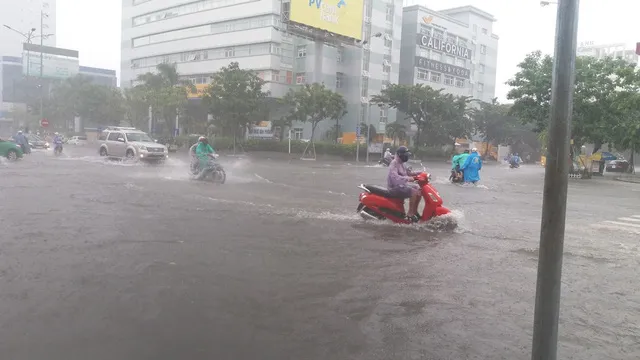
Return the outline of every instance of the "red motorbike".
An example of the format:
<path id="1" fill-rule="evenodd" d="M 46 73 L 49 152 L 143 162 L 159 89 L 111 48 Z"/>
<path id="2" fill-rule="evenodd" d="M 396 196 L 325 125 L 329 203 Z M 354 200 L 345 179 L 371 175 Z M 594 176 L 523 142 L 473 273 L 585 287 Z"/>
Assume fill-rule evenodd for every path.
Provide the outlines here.
<path id="1" fill-rule="evenodd" d="M 360 203 L 356 211 L 366 220 L 383 220 L 388 219 L 396 223 L 410 224 L 411 222 L 406 216 L 404 205 L 404 199 L 400 198 L 395 198 L 388 192 L 390 191 L 382 186 L 361 184 L 357 187 L 365 191 L 360 194 L 359 199 Z M 422 215 L 418 214 L 421 223 L 431 220 L 432 218 L 448 214 L 451 212 L 448 208 L 444 207 L 442 199 L 439 194 L 429 182 L 431 177 L 425 172 L 421 172 L 413 178 L 420 187 L 425 205 Z"/>

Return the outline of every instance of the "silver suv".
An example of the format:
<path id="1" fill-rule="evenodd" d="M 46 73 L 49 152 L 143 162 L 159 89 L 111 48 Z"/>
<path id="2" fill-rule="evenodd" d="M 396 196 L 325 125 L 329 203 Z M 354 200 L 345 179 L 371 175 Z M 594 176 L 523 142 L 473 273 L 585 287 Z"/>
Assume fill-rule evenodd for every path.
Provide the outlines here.
<path id="1" fill-rule="evenodd" d="M 157 143 L 144 132 L 131 127 L 109 127 L 100 134 L 98 139 L 100 143 L 99 154 L 106 157 L 131 160 L 138 159 L 142 161 L 151 161 L 158 162 L 163 161 L 168 158 L 168 151 L 166 146 Z"/>

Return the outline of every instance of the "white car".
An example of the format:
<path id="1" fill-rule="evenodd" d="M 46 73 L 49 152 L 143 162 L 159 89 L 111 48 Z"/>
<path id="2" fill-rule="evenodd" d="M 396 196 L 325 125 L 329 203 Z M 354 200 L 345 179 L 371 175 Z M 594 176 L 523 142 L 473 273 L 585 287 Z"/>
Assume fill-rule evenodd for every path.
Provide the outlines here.
<path id="1" fill-rule="evenodd" d="M 85 145 L 87 142 L 87 137 L 85 136 L 72 136 L 67 142 L 67 144 L 74 145 Z"/>
<path id="2" fill-rule="evenodd" d="M 144 132 L 134 128 L 122 127 L 109 127 L 100 134 L 99 138 L 100 144 L 98 153 L 102 156 L 119 159 L 136 160 L 150 162 L 162 162 L 168 158 L 168 150 L 166 146 L 156 142 Z"/>

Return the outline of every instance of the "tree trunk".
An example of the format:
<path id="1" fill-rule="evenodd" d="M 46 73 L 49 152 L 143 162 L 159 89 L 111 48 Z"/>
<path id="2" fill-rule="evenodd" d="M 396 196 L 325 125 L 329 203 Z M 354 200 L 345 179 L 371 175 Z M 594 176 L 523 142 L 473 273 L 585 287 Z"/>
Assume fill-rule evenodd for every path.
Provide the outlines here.
<path id="1" fill-rule="evenodd" d="M 338 144 L 338 140 L 340 136 L 339 119 L 336 119 L 335 136 L 335 143 Z"/>

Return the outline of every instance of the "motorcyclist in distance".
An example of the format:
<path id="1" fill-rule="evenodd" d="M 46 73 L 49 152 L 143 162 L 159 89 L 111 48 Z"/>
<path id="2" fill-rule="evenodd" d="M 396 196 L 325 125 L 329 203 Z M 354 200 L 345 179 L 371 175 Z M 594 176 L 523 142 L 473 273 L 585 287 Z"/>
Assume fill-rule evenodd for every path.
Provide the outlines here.
<path id="1" fill-rule="evenodd" d="M 13 136 L 13 138 L 16 143 L 17 144 L 21 146 L 23 151 L 26 155 L 30 153 L 30 147 L 29 143 L 28 138 L 24 135 L 22 130 L 19 130 L 16 135 Z"/>
<path id="2" fill-rule="evenodd" d="M 397 149 L 395 158 L 392 161 L 389 166 L 389 171 L 387 181 L 387 187 L 392 196 L 405 199 L 409 197 L 409 209 L 407 213 L 407 218 L 413 222 L 417 222 L 419 219 L 417 215 L 417 210 L 421 197 L 420 190 L 416 185 L 412 183 L 416 174 L 406 169 L 405 164 L 408 161 L 411 154 L 409 150 L 406 146 L 401 146 Z"/>
<path id="3" fill-rule="evenodd" d="M 61 145 L 63 144 L 63 140 L 59 133 L 55 131 L 53 141 L 54 145 Z"/>
<path id="4" fill-rule="evenodd" d="M 520 162 L 521 164 L 521 159 L 518 154 L 519 153 L 515 153 L 510 159 L 510 163 L 511 167 L 519 167 Z"/>
<path id="5" fill-rule="evenodd" d="M 203 174 L 203 170 L 207 168 L 209 160 L 215 153 L 214 149 L 210 146 L 206 137 L 202 136 L 198 140 L 197 145 L 195 149 L 195 154 L 198 160 L 199 167 L 199 171 Z"/>
<path id="6" fill-rule="evenodd" d="M 393 160 L 393 155 L 390 150 L 390 148 L 387 148 L 384 154 L 383 158 L 384 158 L 390 161 Z"/>

